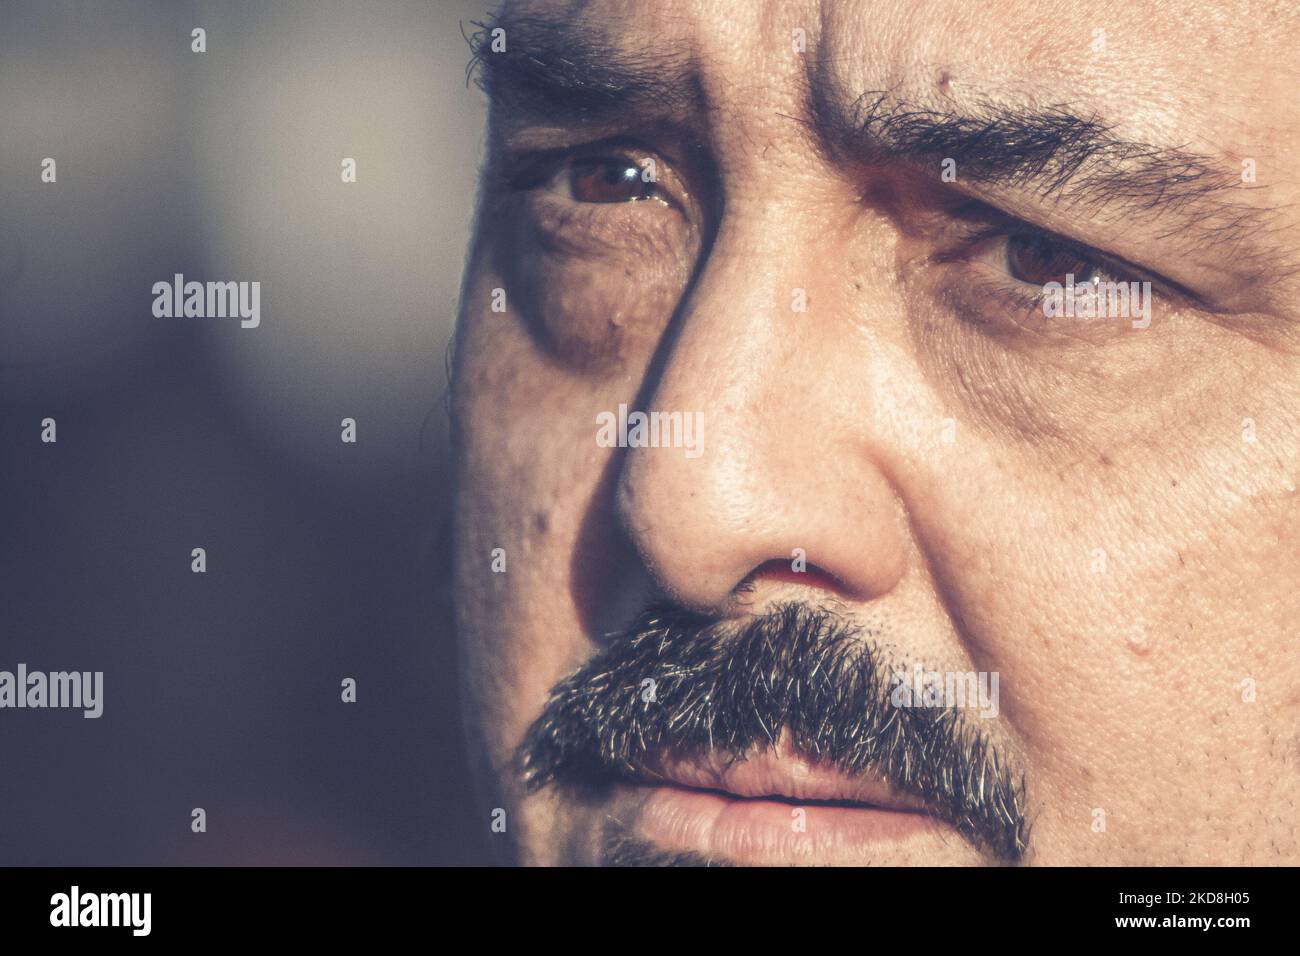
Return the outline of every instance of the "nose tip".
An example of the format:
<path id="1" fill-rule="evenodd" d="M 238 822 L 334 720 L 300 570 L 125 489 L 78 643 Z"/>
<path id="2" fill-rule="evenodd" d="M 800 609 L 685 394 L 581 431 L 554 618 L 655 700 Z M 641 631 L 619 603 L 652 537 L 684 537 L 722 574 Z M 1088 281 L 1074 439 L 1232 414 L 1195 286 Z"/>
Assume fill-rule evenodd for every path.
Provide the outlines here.
<path id="1" fill-rule="evenodd" d="M 700 613 L 718 613 L 739 593 L 771 585 L 796 585 L 861 602 L 887 593 L 902 576 L 906 553 L 892 506 L 894 497 L 878 472 L 857 476 L 835 469 L 821 469 L 816 480 L 793 480 L 781 465 L 787 457 L 777 456 L 776 463 L 752 450 L 742 458 L 724 445 L 707 449 L 699 459 L 688 460 L 665 449 L 633 449 L 619 479 L 617 499 L 621 522 L 659 590 L 674 601 Z"/>

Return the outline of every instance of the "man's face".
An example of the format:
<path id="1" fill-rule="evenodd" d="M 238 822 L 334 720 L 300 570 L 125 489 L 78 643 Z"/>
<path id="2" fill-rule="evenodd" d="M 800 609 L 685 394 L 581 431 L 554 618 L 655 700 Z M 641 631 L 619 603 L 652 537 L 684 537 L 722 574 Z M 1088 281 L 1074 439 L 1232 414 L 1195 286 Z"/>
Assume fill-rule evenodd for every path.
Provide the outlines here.
<path id="1" fill-rule="evenodd" d="M 480 69 L 493 101 L 478 226 L 466 277 L 455 359 L 456 589 L 470 724 L 511 846 L 523 862 L 1210 864 L 1300 862 L 1295 829 L 1300 668 L 1295 642 L 1300 599 L 1300 120 L 1294 3 L 1127 3 L 1085 8 L 1053 0 L 976 3 L 780 0 L 512 3 L 480 38 Z"/>

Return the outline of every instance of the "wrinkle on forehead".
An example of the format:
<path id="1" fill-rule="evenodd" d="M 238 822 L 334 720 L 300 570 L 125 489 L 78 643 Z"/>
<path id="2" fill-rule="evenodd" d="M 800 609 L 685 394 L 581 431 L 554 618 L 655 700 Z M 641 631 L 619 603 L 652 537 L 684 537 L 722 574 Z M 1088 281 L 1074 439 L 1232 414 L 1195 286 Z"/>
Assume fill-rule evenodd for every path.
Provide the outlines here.
<path id="1" fill-rule="evenodd" d="M 1286 70 L 1300 18 L 1296 5 L 1236 1 L 1234 17 L 1192 0 L 1082 6 L 1057 0 L 1018 0 L 993 4 L 831 2 L 822 3 L 818 69 L 830 84 L 851 99 L 855 91 L 892 89 L 919 103 L 950 107 L 978 101 L 1041 105 L 1064 102 L 1084 102 L 1115 123 L 1122 134 L 1174 145 L 1205 145 L 1273 126 L 1282 116 L 1277 74 Z M 1300 72 L 1291 68 L 1290 89 L 1294 91 Z M 1296 111 L 1291 98 L 1292 129 Z"/>
<path id="2" fill-rule="evenodd" d="M 775 87 L 796 84 L 806 91 L 813 72 L 850 101 L 866 90 L 892 90 L 919 104 L 937 107 L 982 103 L 1030 105 L 1076 102 L 1113 121 L 1121 134 L 1175 146 L 1209 146 L 1258 154 L 1257 140 L 1276 141 L 1276 132 L 1296 132 L 1294 94 L 1300 71 L 1290 66 L 1293 41 L 1300 26 L 1300 6 L 1278 0 L 1228 0 L 1215 6 L 1196 0 L 1114 3 L 1085 7 L 1062 0 L 1024 0 L 976 4 L 938 0 L 883 3 L 859 0 L 509 0 L 501 17 L 530 16 L 566 21 L 630 52 L 694 61 L 718 108 L 781 98 Z M 807 31 L 807 56 L 793 52 L 793 30 Z M 1105 49 L 1093 49 L 1100 30 Z"/>

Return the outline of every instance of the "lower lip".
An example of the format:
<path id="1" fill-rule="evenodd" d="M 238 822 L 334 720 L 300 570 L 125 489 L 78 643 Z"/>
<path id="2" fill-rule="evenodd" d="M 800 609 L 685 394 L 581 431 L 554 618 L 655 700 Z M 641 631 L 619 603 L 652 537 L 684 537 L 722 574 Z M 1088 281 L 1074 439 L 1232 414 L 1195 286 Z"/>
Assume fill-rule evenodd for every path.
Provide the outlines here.
<path id="1" fill-rule="evenodd" d="M 719 793 L 667 785 L 635 787 L 641 803 L 631 827 L 631 833 L 665 850 L 690 853 L 724 862 L 755 865 L 789 865 L 863 862 L 875 850 L 921 836 L 934 835 L 944 827 L 924 813 L 860 806 L 807 805 L 757 798 L 741 798 Z"/>

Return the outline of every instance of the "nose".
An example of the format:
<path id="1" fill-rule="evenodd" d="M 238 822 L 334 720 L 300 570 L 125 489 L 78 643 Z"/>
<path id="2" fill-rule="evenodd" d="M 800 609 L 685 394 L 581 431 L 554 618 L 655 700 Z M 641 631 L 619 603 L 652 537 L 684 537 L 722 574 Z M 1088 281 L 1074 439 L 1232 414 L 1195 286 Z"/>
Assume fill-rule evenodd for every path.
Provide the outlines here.
<path id="1" fill-rule="evenodd" d="M 756 248 L 738 230 L 722 231 L 677 319 L 676 337 L 650 390 L 649 410 L 695 416 L 703 431 L 694 455 L 673 447 L 629 447 L 617 483 L 619 518 L 660 590 L 683 605 L 706 613 L 721 613 L 741 585 L 768 576 L 837 591 L 839 597 L 862 602 L 888 593 L 903 575 L 908 537 L 904 508 L 880 464 L 886 451 L 873 425 L 871 389 L 855 386 L 853 367 L 845 367 L 841 336 L 853 334 L 823 310 L 793 311 L 796 287 L 814 304 L 822 287 L 826 303 L 836 298 L 816 267 L 815 235 L 801 254 L 785 249 Z M 755 268 L 761 262 L 776 263 L 771 269 Z"/>

